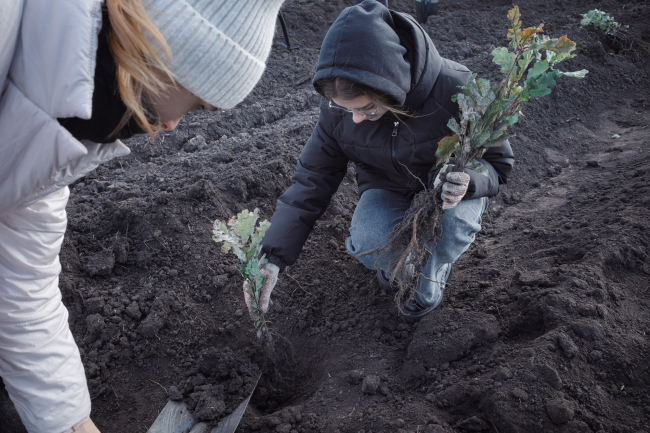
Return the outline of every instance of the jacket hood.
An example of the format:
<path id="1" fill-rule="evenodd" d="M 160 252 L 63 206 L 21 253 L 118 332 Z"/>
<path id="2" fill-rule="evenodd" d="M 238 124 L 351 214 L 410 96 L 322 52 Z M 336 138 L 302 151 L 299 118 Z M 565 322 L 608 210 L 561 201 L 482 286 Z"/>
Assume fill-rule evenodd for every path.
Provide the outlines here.
<path id="1" fill-rule="evenodd" d="M 430 38 L 415 20 L 408 15 L 389 10 L 375 0 L 367 0 L 360 4 L 345 9 L 334 23 L 326 35 L 322 45 L 313 82 L 326 78 L 341 77 L 374 88 L 394 98 L 400 105 L 409 110 L 415 110 L 424 102 L 431 91 L 440 71 L 442 60 Z"/>

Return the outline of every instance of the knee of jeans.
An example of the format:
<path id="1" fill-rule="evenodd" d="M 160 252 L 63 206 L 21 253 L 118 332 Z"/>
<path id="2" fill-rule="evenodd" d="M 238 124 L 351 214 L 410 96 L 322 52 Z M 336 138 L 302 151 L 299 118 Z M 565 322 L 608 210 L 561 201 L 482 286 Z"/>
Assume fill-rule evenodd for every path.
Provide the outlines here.
<path id="1" fill-rule="evenodd" d="M 351 229 L 350 232 L 351 236 L 346 239 L 346 246 L 351 255 L 355 256 L 364 252 L 366 252 L 384 245 L 386 239 L 370 231 L 363 231 Z"/>

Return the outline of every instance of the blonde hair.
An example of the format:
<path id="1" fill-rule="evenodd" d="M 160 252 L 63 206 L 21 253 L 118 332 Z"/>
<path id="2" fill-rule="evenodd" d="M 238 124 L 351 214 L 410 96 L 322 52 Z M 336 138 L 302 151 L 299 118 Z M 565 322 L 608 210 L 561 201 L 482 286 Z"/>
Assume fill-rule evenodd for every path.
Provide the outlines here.
<path id="1" fill-rule="evenodd" d="M 171 52 L 163 36 L 149 17 L 140 0 L 106 0 L 105 5 L 109 20 L 108 41 L 111 53 L 116 64 L 118 90 L 127 110 L 114 132 L 117 133 L 133 117 L 142 130 L 153 137 L 161 130 L 161 123 L 155 114 L 145 107 L 144 96 L 151 97 L 159 96 L 166 87 L 175 85 L 173 73 L 158 55 L 157 46 L 170 62 Z"/>

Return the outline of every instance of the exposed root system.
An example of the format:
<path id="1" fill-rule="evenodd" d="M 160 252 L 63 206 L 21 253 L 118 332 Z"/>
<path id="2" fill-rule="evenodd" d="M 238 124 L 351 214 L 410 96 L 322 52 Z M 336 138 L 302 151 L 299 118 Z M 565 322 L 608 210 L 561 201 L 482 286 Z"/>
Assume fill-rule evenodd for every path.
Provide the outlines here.
<path id="1" fill-rule="evenodd" d="M 426 247 L 438 238 L 440 233 L 441 201 L 440 197 L 441 185 L 434 189 L 427 189 L 415 195 L 410 207 L 407 211 L 403 220 L 394 227 L 386 243 L 380 247 L 361 254 L 361 256 L 378 253 L 379 257 L 389 256 L 389 269 L 384 269 L 389 275 L 390 284 L 396 283 L 399 289 L 395 297 L 395 301 L 398 307 L 411 295 L 410 290 L 417 281 L 419 276 L 423 276 L 422 271 L 431 253 Z"/>

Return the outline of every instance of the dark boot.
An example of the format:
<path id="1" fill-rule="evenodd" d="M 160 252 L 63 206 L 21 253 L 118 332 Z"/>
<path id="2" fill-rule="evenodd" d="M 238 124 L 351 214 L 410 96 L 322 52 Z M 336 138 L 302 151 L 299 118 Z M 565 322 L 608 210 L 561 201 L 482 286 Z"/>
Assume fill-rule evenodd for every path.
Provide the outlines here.
<path id="1" fill-rule="evenodd" d="M 416 20 L 421 24 L 425 24 L 429 16 L 438 14 L 439 9 L 438 0 L 415 0 Z"/>
<path id="2" fill-rule="evenodd" d="M 389 279 L 385 272 L 381 269 L 377 269 L 377 280 L 379 285 L 382 290 L 387 291 L 387 292 L 392 290 L 392 288 L 390 284 Z"/>
<path id="3" fill-rule="evenodd" d="M 428 314 L 439 306 L 442 302 L 444 294 L 444 290 L 447 282 L 450 280 L 453 273 L 453 268 L 450 263 L 447 278 L 443 281 L 441 281 L 440 288 L 442 292 L 438 302 L 431 305 L 422 305 L 415 300 L 413 296 L 409 296 L 405 303 L 399 308 L 399 316 L 407 322 L 411 323 L 418 322 L 424 318 Z"/>

